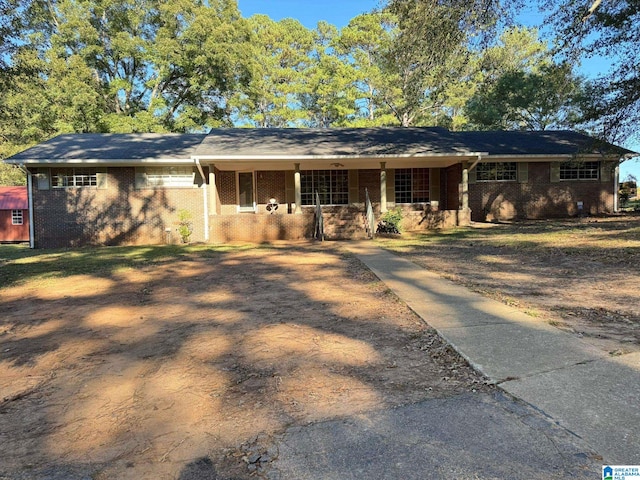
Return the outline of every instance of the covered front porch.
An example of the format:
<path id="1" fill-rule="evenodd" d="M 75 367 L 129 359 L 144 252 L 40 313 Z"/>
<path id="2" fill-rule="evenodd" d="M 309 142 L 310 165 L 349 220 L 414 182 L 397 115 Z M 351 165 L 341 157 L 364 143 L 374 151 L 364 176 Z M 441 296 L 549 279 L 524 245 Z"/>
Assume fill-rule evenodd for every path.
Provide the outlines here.
<path id="1" fill-rule="evenodd" d="M 276 159 L 198 158 L 197 162 L 206 181 L 205 188 L 207 242 L 297 240 L 313 238 L 317 233 L 318 212 L 321 211 L 325 239 L 356 239 L 371 238 L 370 221 L 367 217 L 367 200 L 370 204 L 376 226 L 383 214 L 391 209 L 400 208 L 403 216 L 402 226 L 405 231 L 413 231 L 446 228 L 469 224 L 470 218 L 468 187 L 468 172 L 480 158 L 479 154 L 467 155 L 423 157 L 354 158 L 350 157 Z"/>

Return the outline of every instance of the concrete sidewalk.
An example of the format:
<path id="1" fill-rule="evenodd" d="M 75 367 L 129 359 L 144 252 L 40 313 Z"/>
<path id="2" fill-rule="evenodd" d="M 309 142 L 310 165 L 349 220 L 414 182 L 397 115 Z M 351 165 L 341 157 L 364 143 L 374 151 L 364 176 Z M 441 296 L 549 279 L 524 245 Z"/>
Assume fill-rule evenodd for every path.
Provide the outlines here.
<path id="1" fill-rule="evenodd" d="M 348 248 L 382 280 L 390 289 L 431 326 L 476 368 L 505 390 L 553 418 L 559 425 L 576 434 L 602 456 L 606 464 L 640 465 L 640 353 L 612 357 L 573 336 L 501 303 L 484 297 L 424 269 L 409 261 L 369 243 L 349 243 Z"/>

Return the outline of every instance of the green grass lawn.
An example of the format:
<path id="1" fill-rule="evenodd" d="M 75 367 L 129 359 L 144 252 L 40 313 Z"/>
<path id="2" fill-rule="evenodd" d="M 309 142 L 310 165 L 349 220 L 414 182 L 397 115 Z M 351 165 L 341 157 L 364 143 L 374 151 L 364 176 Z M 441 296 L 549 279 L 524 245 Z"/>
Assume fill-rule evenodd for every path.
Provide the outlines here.
<path id="1" fill-rule="evenodd" d="M 629 212 L 637 211 L 635 212 L 640 211 L 640 199 L 636 199 L 626 202 L 623 206 L 622 204 L 621 209 L 624 211 L 631 211 Z"/>
<path id="2" fill-rule="evenodd" d="M 540 254 L 549 251 L 560 251 L 566 255 L 583 255 L 602 260 L 613 259 L 618 260 L 640 255 L 640 217 L 629 216 L 612 219 L 580 219 L 545 221 L 537 221 L 485 226 L 485 228 L 461 228 L 433 232 L 406 234 L 394 239 L 382 238 L 377 240 L 381 245 L 394 250 L 405 251 L 429 247 L 466 246 L 472 248 L 476 245 L 480 245 L 514 249 L 519 251 Z"/>
<path id="3" fill-rule="evenodd" d="M 235 251 L 256 247 L 251 245 L 171 245 L 124 247 L 103 247 L 47 250 L 31 249 L 27 245 L 3 244 L 0 247 L 0 288 L 8 286 L 18 285 L 28 281 L 41 281 L 74 275 L 89 274 L 96 276 L 108 276 L 119 270 L 158 264 L 181 257 L 188 258 L 194 255 L 208 257 L 216 256 L 229 251 Z"/>

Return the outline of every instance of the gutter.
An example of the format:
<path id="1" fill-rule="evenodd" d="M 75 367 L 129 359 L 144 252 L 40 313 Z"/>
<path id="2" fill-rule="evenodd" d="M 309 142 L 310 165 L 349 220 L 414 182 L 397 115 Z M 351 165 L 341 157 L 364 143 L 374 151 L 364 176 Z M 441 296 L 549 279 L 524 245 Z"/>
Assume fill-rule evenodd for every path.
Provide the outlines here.
<path id="1" fill-rule="evenodd" d="M 199 158 L 194 158 L 194 161 L 203 181 L 203 191 L 204 213 L 204 238 L 205 242 L 209 242 L 209 219 L 208 204 L 207 181 L 201 164 Z"/>
<path id="2" fill-rule="evenodd" d="M 488 155 L 488 152 L 462 152 L 440 153 L 431 153 L 420 152 L 413 154 L 350 154 L 338 155 L 334 154 L 316 155 L 279 155 L 275 154 L 261 155 L 209 155 L 205 154 L 200 156 L 201 159 L 219 162 L 227 161 L 231 162 L 238 161 L 271 160 L 294 161 L 314 160 L 365 159 L 377 160 L 378 159 L 390 159 L 399 158 L 403 159 L 414 158 L 426 159 L 431 158 L 446 158 L 475 157 L 481 155 Z"/>

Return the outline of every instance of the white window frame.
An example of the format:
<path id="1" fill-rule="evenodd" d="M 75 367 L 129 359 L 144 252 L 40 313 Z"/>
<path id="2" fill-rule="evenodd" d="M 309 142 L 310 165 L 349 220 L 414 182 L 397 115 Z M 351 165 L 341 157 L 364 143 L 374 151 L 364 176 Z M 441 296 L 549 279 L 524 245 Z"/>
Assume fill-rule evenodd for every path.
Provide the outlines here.
<path id="1" fill-rule="evenodd" d="M 23 225 L 24 219 L 23 211 L 18 209 L 14 210 L 12 210 L 12 225 Z"/>
<path id="2" fill-rule="evenodd" d="M 235 180 L 237 208 L 237 213 L 256 213 L 257 209 L 256 196 L 257 196 L 255 171 L 244 170 L 246 171 L 236 171 Z M 252 174 L 252 191 L 253 201 L 252 206 L 244 206 L 244 207 L 240 205 L 240 183 L 239 179 L 241 174 Z"/>
<path id="3" fill-rule="evenodd" d="M 560 164 L 559 175 L 560 181 L 596 181 L 600 180 L 600 161 L 585 161 L 583 162 L 564 162 Z M 571 174 L 572 178 L 568 178 L 566 174 Z"/>
<path id="4" fill-rule="evenodd" d="M 175 166 L 158 166 L 136 167 L 137 188 L 194 188 L 195 171 L 191 165 L 186 165 Z"/>
<path id="5" fill-rule="evenodd" d="M 315 205 L 315 195 L 317 190 L 319 195 L 321 204 L 328 206 L 341 206 L 349 204 L 349 171 L 344 168 L 339 170 L 305 170 L 301 171 L 301 194 L 302 206 L 311 206 Z M 328 192 L 324 182 L 320 183 L 320 179 L 327 176 L 329 177 Z M 344 191 L 338 190 L 338 184 L 344 182 Z M 339 197 L 344 198 L 344 202 L 336 203 L 335 200 Z M 322 192 L 320 188 L 323 187 Z"/>
<path id="6" fill-rule="evenodd" d="M 401 168 L 399 169 L 395 169 L 394 176 L 394 189 L 395 193 L 394 198 L 396 204 L 405 204 L 430 203 L 430 168 Z M 416 190 L 417 175 L 426 176 L 426 190 Z M 399 184 L 399 176 L 408 174 L 409 190 L 403 188 Z M 403 201 L 407 198 L 400 199 L 399 196 L 401 195 L 406 197 L 408 193 L 411 201 Z M 425 200 L 424 194 L 426 194 L 426 198 Z"/>
<path id="7" fill-rule="evenodd" d="M 97 168 L 93 167 L 58 167 L 51 169 L 51 185 L 53 189 L 76 188 L 97 188 L 98 184 L 98 175 Z"/>
<path id="8" fill-rule="evenodd" d="M 518 182 L 518 167 L 517 162 L 481 162 L 476 167 L 476 182 Z"/>

